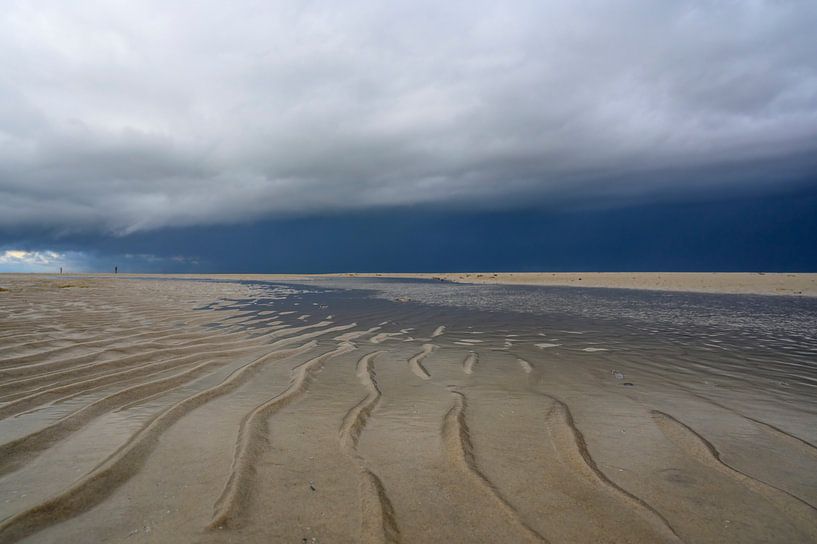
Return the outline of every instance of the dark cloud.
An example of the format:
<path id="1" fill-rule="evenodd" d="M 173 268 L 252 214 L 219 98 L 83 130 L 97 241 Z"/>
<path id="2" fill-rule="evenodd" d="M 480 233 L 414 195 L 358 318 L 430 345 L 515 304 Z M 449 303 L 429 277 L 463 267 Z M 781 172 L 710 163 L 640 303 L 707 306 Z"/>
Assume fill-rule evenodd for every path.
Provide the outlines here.
<path id="1" fill-rule="evenodd" d="M 0 234 L 0 271 L 27 269 L 52 272 L 64 265 L 66 271 L 111 271 L 117 265 L 120 272 L 324 272 L 369 271 L 395 272 L 568 270 L 659 271 L 817 271 L 817 184 L 775 194 L 725 195 L 703 199 L 677 198 L 671 201 L 621 204 L 614 208 L 544 210 L 527 208 L 504 211 L 453 210 L 443 207 L 373 209 L 317 216 L 260 221 L 249 224 L 166 228 L 122 237 L 86 233 L 54 238 L 46 232 L 21 231 L 18 237 Z M 4 248 L 27 253 L 24 259 L 9 254 L 4 263 Z"/>
<path id="2" fill-rule="evenodd" d="M 195 2 L 44 2 L 7 2 L 0 19 L 0 228 L 27 225 L 67 231 L 132 232 L 167 227 L 239 222 L 291 214 L 422 204 L 498 208 L 530 203 L 593 206 L 690 191 L 738 191 L 801 181 L 814 173 L 817 150 L 817 57 L 814 53 L 817 3 L 805 0 L 656 2 L 652 0 L 569 2 Z"/>

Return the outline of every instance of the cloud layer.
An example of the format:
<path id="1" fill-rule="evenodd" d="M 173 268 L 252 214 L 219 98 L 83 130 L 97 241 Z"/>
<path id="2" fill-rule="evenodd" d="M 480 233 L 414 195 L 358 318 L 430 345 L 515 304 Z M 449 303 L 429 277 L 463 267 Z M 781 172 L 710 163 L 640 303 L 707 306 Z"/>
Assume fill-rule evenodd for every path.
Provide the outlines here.
<path id="1" fill-rule="evenodd" d="M 48 250 L 40 251 L 30 251 L 15 249 L 0 250 L 0 272 L 56 272 L 61 267 L 69 267 L 76 271 L 84 270 L 80 263 L 84 263 L 85 259 L 84 254 L 77 252 L 60 252 Z"/>
<path id="2" fill-rule="evenodd" d="M 138 231 L 162 227 L 237 222 L 272 216 L 394 205 L 427 204 L 492 207 L 555 201 L 592 205 L 673 191 L 768 186 L 805 179 L 817 168 L 817 63 L 812 36 L 817 25 L 817 3 L 808 0 L 655 2 L 651 0 L 524 2 L 177 2 L 43 2 L 6 2 L 0 20 L 0 227 L 36 226 L 64 230 Z"/>

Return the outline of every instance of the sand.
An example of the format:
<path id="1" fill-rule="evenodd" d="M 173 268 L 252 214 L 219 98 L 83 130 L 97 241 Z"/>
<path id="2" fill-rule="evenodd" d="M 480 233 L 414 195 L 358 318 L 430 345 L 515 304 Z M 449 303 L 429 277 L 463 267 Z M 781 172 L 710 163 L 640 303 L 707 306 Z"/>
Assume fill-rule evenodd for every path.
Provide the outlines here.
<path id="1" fill-rule="evenodd" d="M 533 272 L 408 273 L 385 273 L 355 272 L 330 274 L 229 274 L 213 275 L 169 274 L 156 276 L 171 278 L 209 278 L 276 281 L 349 277 L 358 278 L 376 278 L 441 280 L 460 283 L 485 284 L 558 286 L 596 288 L 634 289 L 665 291 L 736 294 L 748 294 L 817 297 L 817 273 L 761 273 L 691 272 L 574 272 L 567 273 Z"/>
<path id="2" fill-rule="evenodd" d="M 551 273 L 540 272 L 528 273 L 508 273 L 474 272 L 467 273 L 387 274 L 353 274 L 365 277 L 379 277 L 439 279 L 461 283 L 523 285 L 560 286 L 636 289 L 667 291 L 714 293 L 804 296 L 817 297 L 817 274 L 807 273 L 671 273 L 662 272 L 628 273 L 623 272 Z"/>
<path id="3" fill-rule="evenodd" d="M 362 310 L 295 290 L 272 290 L 253 284 L 99 278 L 53 278 L 10 274 L 0 282 L 0 404 L 0 542 L 635 542 L 817 542 L 817 438 L 811 346 L 802 345 L 791 356 L 781 351 L 738 352 L 741 342 L 725 336 L 684 345 L 644 336 L 642 346 L 614 331 L 540 331 L 541 322 L 469 321 L 469 314 L 381 300 Z"/>

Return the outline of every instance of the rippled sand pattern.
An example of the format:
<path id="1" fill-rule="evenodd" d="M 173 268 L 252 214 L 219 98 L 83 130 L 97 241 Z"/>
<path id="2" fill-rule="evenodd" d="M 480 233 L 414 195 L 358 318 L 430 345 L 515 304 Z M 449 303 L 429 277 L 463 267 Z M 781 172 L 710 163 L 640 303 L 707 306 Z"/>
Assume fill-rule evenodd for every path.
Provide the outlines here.
<path id="1" fill-rule="evenodd" d="M 597 319 L 436 304 L 389 299 L 396 286 L 378 292 L 258 283 L 5 276 L 0 283 L 0 387 L 0 542 L 213 542 L 636 542 L 817 542 L 817 339 L 809 335 L 808 314 L 797 316 L 798 334 L 782 334 L 773 324 L 757 331 L 758 314 L 745 327 L 699 326 L 689 312 L 675 320 L 665 303 L 653 314 L 648 300 L 638 304 L 639 319 Z M 428 287 L 411 284 L 404 291 L 441 301 Z M 467 287 L 446 287 L 445 296 L 456 298 L 458 290 Z M 624 316 L 607 299 L 604 311 Z"/>

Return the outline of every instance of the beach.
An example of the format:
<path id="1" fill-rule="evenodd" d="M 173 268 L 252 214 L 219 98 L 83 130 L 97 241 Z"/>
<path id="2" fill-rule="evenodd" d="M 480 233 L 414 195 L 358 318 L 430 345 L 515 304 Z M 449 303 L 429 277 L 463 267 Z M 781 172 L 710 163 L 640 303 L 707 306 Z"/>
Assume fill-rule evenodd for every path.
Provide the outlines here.
<path id="1" fill-rule="evenodd" d="M 706 272 L 673 273 L 663 272 L 582 272 L 558 273 L 536 272 L 525 273 L 489 272 L 466 273 L 386 274 L 361 274 L 366 277 L 385 277 L 435 279 L 464 283 L 586 287 L 657 290 L 663 291 L 802 296 L 817 297 L 817 273 L 740 273 Z"/>
<path id="2" fill-rule="evenodd" d="M 743 294 L 817 297 L 817 273 L 711 272 L 488 272 L 387 273 L 362 272 L 311 274 L 163 274 L 154 276 L 181 279 L 211 278 L 227 280 L 262 281 L 287 281 L 291 280 L 344 278 L 395 279 L 415 279 L 461 283 L 499 285 L 516 285 L 602 288 L 728 294 Z M 112 275 L 94 273 L 93 277 L 107 277 Z"/>
<path id="3" fill-rule="evenodd" d="M 380 274 L 323 275 L 97 276 L 0 275 L 0 468 L 0 543 L 23 542 L 307 542 L 603 542 L 628 543 L 817 542 L 817 274 Z"/>

